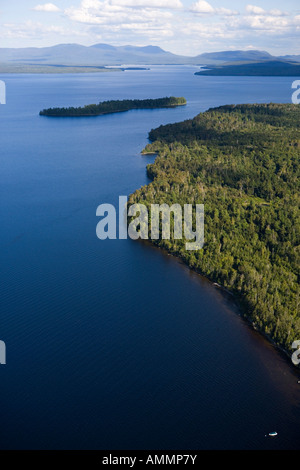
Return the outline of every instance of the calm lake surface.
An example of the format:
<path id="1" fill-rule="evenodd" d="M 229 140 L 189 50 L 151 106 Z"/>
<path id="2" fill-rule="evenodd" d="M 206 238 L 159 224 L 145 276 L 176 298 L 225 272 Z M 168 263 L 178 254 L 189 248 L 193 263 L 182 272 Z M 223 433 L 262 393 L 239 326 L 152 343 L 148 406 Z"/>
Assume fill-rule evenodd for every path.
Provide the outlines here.
<path id="1" fill-rule="evenodd" d="M 159 125 L 191 118 L 210 107 L 235 103 L 290 102 L 292 78 L 244 77 L 201 77 L 193 75 L 196 67 L 154 67 L 149 71 L 129 71 L 121 73 L 65 75 L 3 75 L 7 88 L 7 106 L 0 106 L 0 204 L 1 230 L 0 337 L 7 345 L 7 366 L 0 366 L 0 449 L 299 449 L 300 395 L 299 377 L 288 361 L 242 319 L 232 297 L 225 294 L 172 257 L 148 244 L 127 240 L 101 241 L 96 238 L 96 207 L 103 203 L 117 204 L 119 195 L 127 195 L 148 182 L 145 166 L 155 157 L 142 157 L 140 152 L 147 143 L 148 132 Z M 109 99 L 156 98 L 171 95 L 187 97 L 188 105 L 174 109 L 138 110 L 93 118 L 47 118 L 38 116 L 40 109 L 57 106 L 77 106 Z M 264 437 L 270 430 L 280 434 L 274 439 Z"/>

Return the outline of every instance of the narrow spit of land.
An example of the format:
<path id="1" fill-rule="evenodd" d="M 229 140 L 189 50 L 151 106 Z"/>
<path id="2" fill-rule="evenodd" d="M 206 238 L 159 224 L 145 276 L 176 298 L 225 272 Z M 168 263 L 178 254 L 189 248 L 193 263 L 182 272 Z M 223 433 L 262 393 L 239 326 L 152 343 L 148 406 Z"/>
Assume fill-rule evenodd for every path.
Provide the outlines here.
<path id="1" fill-rule="evenodd" d="M 127 111 L 134 109 L 145 109 L 168 108 L 186 105 L 186 99 L 182 97 L 163 97 L 165 98 L 137 100 L 139 99 L 127 100 L 113 100 L 101 102 L 98 104 L 92 104 L 81 107 L 57 108 L 51 108 L 42 110 L 39 114 L 42 116 L 59 117 L 73 117 L 94 116 Z"/>

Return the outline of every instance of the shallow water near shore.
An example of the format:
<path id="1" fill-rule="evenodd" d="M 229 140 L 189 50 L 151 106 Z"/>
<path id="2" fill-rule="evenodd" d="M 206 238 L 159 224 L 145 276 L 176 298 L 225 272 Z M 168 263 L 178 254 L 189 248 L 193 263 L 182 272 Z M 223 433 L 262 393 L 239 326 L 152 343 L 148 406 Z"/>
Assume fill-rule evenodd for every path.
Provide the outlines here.
<path id="1" fill-rule="evenodd" d="M 172 66 L 110 74 L 18 75 L 1 75 L 7 86 L 7 105 L 0 106 L 1 160 L 0 208 L 1 226 L 0 338 L 7 346 L 7 365 L 0 367 L 0 448 L 9 449 L 299 449 L 300 391 L 298 372 L 279 351 L 242 319 L 235 299 L 186 267 L 181 261 L 149 244 L 124 240 L 99 241 L 96 236 L 96 207 L 104 202 L 118 205 L 118 195 L 127 195 L 148 182 L 146 167 L 156 156 L 139 154 L 147 143 L 148 132 L 159 125 L 191 118 L 210 107 L 234 103 L 291 102 L 291 77 L 194 77 L 195 67 Z M 111 99 L 157 98 L 172 95 L 186 97 L 188 105 L 174 109 L 138 110 L 98 117 L 57 119 L 38 116 L 40 109 L 58 106 L 78 106 Z M 271 439 L 265 436 L 271 431 L 278 431 L 278 437 Z"/>

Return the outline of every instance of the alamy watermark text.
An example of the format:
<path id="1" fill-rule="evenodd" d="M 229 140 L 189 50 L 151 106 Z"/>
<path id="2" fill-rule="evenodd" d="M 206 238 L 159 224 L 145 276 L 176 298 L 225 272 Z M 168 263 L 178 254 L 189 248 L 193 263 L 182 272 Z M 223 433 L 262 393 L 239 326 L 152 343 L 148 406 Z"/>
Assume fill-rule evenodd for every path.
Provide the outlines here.
<path id="1" fill-rule="evenodd" d="M 6 85 L 4 81 L 0 80 L 0 104 L 5 105 L 6 103 Z"/>
<path id="2" fill-rule="evenodd" d="M 4 341 L 0 341 L 0 364 L 6 364 L 6 343 L 5 345 Z"/>
<path id="3" fill-rule="evenodd" d="M 292 95 L 292 103 L 295 104 L 300 104 L 300 80 L 295 80 L 292 84 L 292 89 L 296 89 L 296 90 Z"/>
<path id="4" fill-rule="evenodd" d="M 134 240 L 140 239 L 147 240 L 147 239 L 156 240 L 160 238 L 164 240 L 179 240 L 183 239 L 188 240 L 185 244 L 186 250 L 198 250 L 204 247 L 204 204 L 184 204 L 183 207 L 179 204 L 174 204 L 170 206 L 167 204 L 153 204 L 149 207 L 143 204 L 138 203 L 127 206 L 127 196 L 119 196 L 119 213 L 117 218 L 117 209 L 111 204 L 102 204 L 97 207 L 96 215 L 102 218 L 97 225 L 96 232 L 97 236 L 100 240 L 113 239 L 127 239 L 128 237 Z M 117 221 L 119 226 L 117 238 Z M 128 217 L 130 222 L 127 224 Z"/>

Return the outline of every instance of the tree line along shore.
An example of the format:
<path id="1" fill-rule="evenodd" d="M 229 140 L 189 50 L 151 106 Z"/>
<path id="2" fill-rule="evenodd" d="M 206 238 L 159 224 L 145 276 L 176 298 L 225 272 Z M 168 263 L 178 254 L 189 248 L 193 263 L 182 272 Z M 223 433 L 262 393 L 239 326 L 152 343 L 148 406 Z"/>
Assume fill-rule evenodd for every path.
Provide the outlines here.
<path id="1" fill-rule="evenodd" d="M 146 205 L 150 209 L 150 204 L 205 204 L 205 241 L 203 249 L 196 251 L 185 251 L 185 240 L 161 239 L 152 242 L 185 260 L 190 267 L 238 296 L 243 306 L 243 310 L 255 327 L 265 334 L 276 344 L 290 354 L 293 340 L 300 340 L 300 298 L 299 283 L 300 251 L 300 196 L 299 191 L 300 163 L 300 107 L 294 104 L 267 104 L 222 106 L 200 114 L 193 119 L 179 123 L 161 126 L 149 133 L 150 142 L 143 152 L 158 154 L 154 163 L 147 166 L 147 171 L 153 182 L 135 191 L 129 198 L 129 204 L 138 203 Z"/>
<path id="2" fill-rule="evenodd" d="M 137 99 L 127 100 L 112 100 L 101 102 L 98 104 L 92 104 L 81 107 L 55 108 L 44 109 L 38 113 L 42 116 L 57 117 L 75 117 L 96 116 L 113 113 L 129 111 L 135 109 L 145 109 L 168 108 L 184 105 L 186 105 L 186 99 L 182 97 L 172 97 L 167 97 L 155 99 L 145 99 L 141 100 Z"/>

